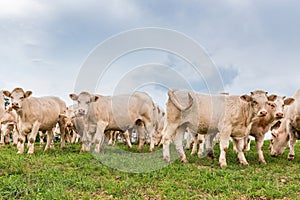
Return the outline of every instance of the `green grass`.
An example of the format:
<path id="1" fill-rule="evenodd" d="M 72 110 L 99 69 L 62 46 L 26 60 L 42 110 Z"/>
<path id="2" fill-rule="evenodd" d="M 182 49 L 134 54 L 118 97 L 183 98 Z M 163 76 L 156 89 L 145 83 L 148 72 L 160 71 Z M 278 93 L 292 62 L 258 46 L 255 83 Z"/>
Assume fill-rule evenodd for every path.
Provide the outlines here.
<path id="1" fill-rule="evenodd" d="M 250 166 L 244 167 L 238 165 L 237 158 L 231 147 L 227 154 L 228 167 L 224 169 L 219 168 L 218 159 L 210 160 L 189 155 L 190 151 L 187 152 L 189 163 L 185 164 L 178 161 L 176 154 L 172 148 L 172 163 L 168 165 L 162 161 L 162 153 L 160 148 L 156 148 L 155 153 L 136 154 L 136 144 L 130 152 L 126 146 L 120 144 L 118 147 L 107 147 L 104 154 L 94 155 L 90 153 L 79 154 L 80 144 L 72 145 L 68 144 L 66 150 L 61 151 L 57 142 L 55 149 L 45 153 L 37 145 L 35 155 L 17 155 L 15 147 L 7 146 L 0 148 L 0 199 L 284 199 L 300 199 L 300 148 L 298 143 L 296 147 L 295 161 L 287 161 L 287 151 L 278 158 L 272 158 L 266 149 L 264 153 L 268 165 L 262 165 L 258 163 L 257 153 L 252 143 L 251 151 L 245 153 Z M 215 150 L 216 158 L 220 154 L 216 145 Z M 269 144 L 265 141 L 265 150 Z"/>

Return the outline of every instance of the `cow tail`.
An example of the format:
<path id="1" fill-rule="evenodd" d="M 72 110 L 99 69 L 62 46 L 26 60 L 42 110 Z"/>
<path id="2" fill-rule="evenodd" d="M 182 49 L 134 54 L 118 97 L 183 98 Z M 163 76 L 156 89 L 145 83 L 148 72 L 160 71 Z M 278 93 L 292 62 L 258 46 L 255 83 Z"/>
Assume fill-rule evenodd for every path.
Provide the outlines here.
<path id="1" fill-rule="evenodd" d="M 184 106 L 180 104 L 175 94 L 174 95 L 175 90 L 169 90 L 168 93 L 169 99 L 175 106 L 177 108 L 181 111 L 184 111 L 188 109 L 192 106 L 193 102 L 193 99 L 191 95 L 189 94 L 191 93 L 188 93 L 188 97 L 189 101 L 187 106 Z"/>

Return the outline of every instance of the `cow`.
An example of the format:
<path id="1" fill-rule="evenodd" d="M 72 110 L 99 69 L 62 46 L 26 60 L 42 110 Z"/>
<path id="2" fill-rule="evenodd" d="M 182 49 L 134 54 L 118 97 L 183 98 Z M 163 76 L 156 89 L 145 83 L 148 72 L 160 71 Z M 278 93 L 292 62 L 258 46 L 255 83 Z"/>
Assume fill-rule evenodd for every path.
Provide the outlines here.
<path id="1" fill-rule="evenodd" d="M 208 134 L 211 142 L 209 142 L 208 151 L 211 151 L 212 147 L 212 142 L 215 135 L 220 131 L 220 151 L 221 151 L 219 159 L 220 167 L 223 168 L 227 166 L 226 157 L 226 152 L 228 149 L 230 137 L 232 137 L 233 141 L 237 148 L 239 162 L 243 165 L 249 165 L 243 153 L 244 142 L 244 138 L 248 137 L 253 119 L 263 117 L 267 114 L 267 110 L 268 102 L 274 100 L 275 95 L 268 96 L 266 91 L 259 90 L 251 92 L 250 95 L 233 96 L 229 95 L 213 95 L 203 94 L 193 91 L 174 89 L 168 91 L 168 97 L 166 116 L 166 123 L 163 132 L 163 157 L 168 163 L 170 160 L 170 154 L 169 147 L 172 136 L 174 138 L 174 143 L 182 161 L 187 163 L 187 160 L 183 148 L 183 139 L 186 128 L 189 128 L 193 133 Z"/>
<path id="2" fill-rule="evenodd" d="M 75 112 L 79 116 L 84 116 L 84 134 L 82 140 L 83 145 L 82 147 L 82 151 L 90 151 L 90 147 L 93 142 L 95 146 L 94 152 L 97 153 L 104 148 L 108 136 L 104 133 L 112 130 L 123 131 L 134 128 L 138 131 L 140 141 L 138 151 L 142 152 L 146 137 L 146 132 L 151 136 L 155 130 L 155 107 L 151 97 L 147 94 L 143 92 L 135 92 L 130 95 L 121 95 L 111 96 L 93 95 L 87 92 L 82 92 L 78 95 L 74 94 L 69 95 L 71 99 L 77 103 L 77 108 Z M 140 126 L 141 123 L 145 126 Z"/>
<path id="3" fill-rule="evenodd" d="M 9 144 L 10 142 L 10 133 L 12 133 L 13 143 L 15 146 L 17 143 L 18 135 L 17 126 L 16 128 L 17 120 L 17 115 L 15 111 L 10 108 L 5 111 L 0 119 L 1 127 L 1 135 L 0 146 L 4 145 L 5 144 Z"/>
<path id="4" fill-rule="evenodd" d="M 31 97 L 32 91 L 25 91 L 21 88 L 17 87 L 10 92 L 6 90 L 2 93 L 11 99 L 11 106 L 16 112 L 18 116 L 17 126 L 19 133 L 18 145 L 17 146 L 18 152 L 16 153 L 20 154 L 24 153 L 24 144 L 27 135 L 28 141 L 28 154 L 34 154 L 34 143 L 36 139 L 36 136 L 39 130 L 47 132 L 47 143 L 45 149 L 46 152 L 49 148 L 53 138 L 52 129 L 59 120 L 59 115 L 63 113 L 66 109 L 66 104 L 62 100 L 57 97 L 52 96 L 44 97 Z M 63 129 L 61 140 L 61 148 L 63 149 L 65 146 L 65 135 Z M 60 124 L 61 129 L 64 124 Z"/>
<path id="5" fill-rule="evenodd" d="M 277 96 L 274 102 L 268 102 L 269 105 L 267 110 L 268 114 L 264 117 L 258 118 L 254 120 L 250 131 L 250 135 L 254 137 L 255 139 L 256 148 L 258 152 L 258 156 L 260 164 L 266 164 L 266 162 L 263 155 L 263 151 L 264 137 L 265 135 L 274 124 L 278 121 L 284 118 L 285 107 L 290 105 L 294 102 L 294 98 L 287 98 L 284 96 Z M 249 146 L 245 145 L 244 150 L 248 151 L 250 148 L 250 140 L 249 138 L 245 138 L 245 144 L 249 144 L 247 145 Z"/>
<path id="6" fill-rule="evenodd" d="M 295 145 L 297 140 L 300 140 L 300 89 L 298 90 L 297 90 L 293 97 L 294 99 L 294 103 L 290 106 L 287 109 L 286 114 L 286 118 L 283 119 L 274 126 L 271 131 L 272 135 L 271 142 L 271 156 L 275 156 L 274 157 L 278 156 L 283 153 L 283 152 L 289 142 L 289 146 L 290 150 L 288 156 L 288 160 L 293 160 L 295 155 L 294 148 Z"/>
<path id="7" fill-rule="evenodd" d="M 65 132 L 67 140 L 70 143 L 78 143 L 78 142 L 80 138 L 81 137 L 76 128 L 75 124 L 78 124 L 80 120 L 76 118 L 74 111 L 74 109 L 73 105 L 69 105 L 64 113 L 65 114 L 60 114 L 59 119 L 62 120 L 65 125 Z M 79 130 L 79 127 L 78 128 Z M 81 132 L 82 134 L 82 131 Z"/>

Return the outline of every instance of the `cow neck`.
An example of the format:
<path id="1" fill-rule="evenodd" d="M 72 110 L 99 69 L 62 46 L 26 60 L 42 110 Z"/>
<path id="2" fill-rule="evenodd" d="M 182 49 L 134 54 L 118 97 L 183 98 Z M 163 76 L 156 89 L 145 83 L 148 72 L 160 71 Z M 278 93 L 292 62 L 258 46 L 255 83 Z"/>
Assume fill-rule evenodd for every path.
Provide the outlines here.
<path id="1" fill-rule="evenodd" d="M 253 117 L 254 119 L 255 113 L 254 115 L 253 109 L 250 103 L 242 103 L 241 109 L 244 116 L 247 116 L 245 117 L 244 126 L 246 127 L 251 124 Z"/>
<path id="2" fill-rule="evenodd" d="M 29 107 L 27 100 L 25 99 L 22 104 L 22 108 L 15 112 L 19 115 L 19 116 L 22 121 L 26 120 L 27 116 L 26 112 L 24 112 L 24 108 L 25 110 L 30 108 Z"/>

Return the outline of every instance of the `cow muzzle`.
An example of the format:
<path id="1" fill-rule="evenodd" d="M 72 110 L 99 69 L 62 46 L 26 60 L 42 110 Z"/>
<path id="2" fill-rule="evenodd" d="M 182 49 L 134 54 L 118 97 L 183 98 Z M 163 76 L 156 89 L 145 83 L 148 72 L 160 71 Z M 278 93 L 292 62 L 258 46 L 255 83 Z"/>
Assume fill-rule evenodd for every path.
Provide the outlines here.
<path id="1" fill-rule="evenodd" d="M 15 102 L 12 102 L 12 108 L 15 109 L 19 109 L 20 107 L 19 103 Z"/>
<path id="2" fill-rule="evenodd" d="M 80 117 L 81 116 L 85 115 L 85 110 L 81 109 L 79 109 L 77 113 Z"/>
<path id="3" fill-rule="evenodd" d="M 275 117 L 278 119 L 282 119 L 284 116 L 285 115 L 281 112 L 277 112 L 279 113 L 276 113 Z"/>
<path id="4" fill-rule="evenodd" d="M 258 117 L 264 117 L 268 114 L 266 110 L 262 110 L 258 113 Z"/>

